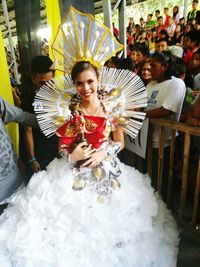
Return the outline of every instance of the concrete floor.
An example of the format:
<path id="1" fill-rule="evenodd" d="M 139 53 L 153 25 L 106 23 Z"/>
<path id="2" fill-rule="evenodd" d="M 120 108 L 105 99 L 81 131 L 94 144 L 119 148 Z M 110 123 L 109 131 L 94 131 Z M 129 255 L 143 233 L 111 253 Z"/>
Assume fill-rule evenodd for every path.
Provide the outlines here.
<path id="1" fill-rule="evenodd" d="M 192 226 L 187 223 L 182 224 L 181 233 L 181 240 L 179 248 L 178 260 L 177 267 L 200 267 L 200 229 L 198 230 L 194 229 Z"/>

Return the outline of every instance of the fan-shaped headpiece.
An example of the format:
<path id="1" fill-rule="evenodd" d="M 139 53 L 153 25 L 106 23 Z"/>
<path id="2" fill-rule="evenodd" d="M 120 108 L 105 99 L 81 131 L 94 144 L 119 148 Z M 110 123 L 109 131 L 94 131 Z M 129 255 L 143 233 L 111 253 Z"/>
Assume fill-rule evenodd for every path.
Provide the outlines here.
<path id="1" fill-rule="evenodd" d="M 54 58 L 54 63 L 53 68 L 63 71 L 66 73 L 71 73 L 72 68 L 77 62 L 82 61 L 88 61 L 97 67 L 103 66 L 106 61 L 123 48 L 123 45 L 120 44 L 113 35 L 109 28 L 101 23 L 90 14 L 85 14 L 79 11 L 72 7 L 70 7 L 69 11 L 66 18 L 64 22 L 59 26 L 58 31 L 52 46 L 52 50 Z"/>

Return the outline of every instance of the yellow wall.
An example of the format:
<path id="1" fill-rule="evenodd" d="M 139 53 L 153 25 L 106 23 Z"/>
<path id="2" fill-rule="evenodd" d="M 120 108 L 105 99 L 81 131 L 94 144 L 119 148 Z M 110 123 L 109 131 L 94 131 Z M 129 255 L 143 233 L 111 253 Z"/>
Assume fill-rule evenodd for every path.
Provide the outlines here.
<path id="1" fill-rule="evenodd" d="M 47 24 L 50 29 L 51 35 L 50 34 L 49 47 L 49 54 L 50 58 L 54 61 L 53 55 L 52 54 L 51 47 L 53 43 L 55 37 L 58 30 L 58 27 L 61 23 L 61 17 L 60 13 L 59 0 L 46 0 L 46 8 L 47 20 Z M 56 76 L 63 74 L 61 71 L 56 71 Z M 63 60 L 63 56 L 59 59 Z"/>
<path id="2" fill-rule="evenodd" d="M 51 37 L 50 35 L 49 46 L 50 49 L 49 54 L 50 52 L 50 57 L 53 59 L 52 57 L 51 46 L 52 45 L 56 34 L 58 29 L 59 24 L 61 24 L 61 20 L 59 4 L 59 0 L 46 0 L 46 8 L 47 20 L 47 24 L 51 31 Z"/>

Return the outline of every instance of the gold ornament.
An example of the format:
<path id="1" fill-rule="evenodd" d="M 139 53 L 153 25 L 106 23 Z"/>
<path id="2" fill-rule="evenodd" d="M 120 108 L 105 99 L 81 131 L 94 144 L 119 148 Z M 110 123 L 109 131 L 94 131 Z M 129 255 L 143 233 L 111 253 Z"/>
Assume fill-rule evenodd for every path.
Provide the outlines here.
<path id="1" fill-rule="evenodd" d="M 121 95 L 121 91 L 117 88 L 113 89 L 109 92 L 109 97 L 113 98 L 117 98 Z"/>
<path id="2" fill-rule="evenodd" d="M 58 117 L 54 118 L 55 124 L 58 125 L 62 125 L 65 120 L 66 119 L 62 116 L 56 116 Z"/>
<path id="3" fill-rule="evenodd" d="M 113 189 L 118 189 L 122 186 L 121 185 L 117 179 L 112 179 L 111 181 L 111 185 Z"/>
<path id="4" fill-rule="evenodd" d="M 119 117 L 117 120 L 118 123 L 120 124 L 124 124 L 128 123 L 128 119 L 123 117 Z"/>
<path id="5" fill-rule="evenodd" d="M 84 179 L 78 176 L 78 177 L 75 178 L 72 188 L 73 190 L 78 191 L 82 190 L 86 185 L 86 183 Z"/>
<path id="6" fill-rule="evenodd" d="M 93 168 L 91 172 L 92 175 L 95 180 L 98 181 L 102 180 L 105 176 L 106 174 L 105 170 L 101 167 L 99 166 L 97 166 Z"/>
<path id="7" fill-rule="evenodd" d="M 100 195 L 97 197 L 97 201 L 102 204 L 103 202 L 104 204 L 105 199 L 106 198 L 102 195 Z"/>

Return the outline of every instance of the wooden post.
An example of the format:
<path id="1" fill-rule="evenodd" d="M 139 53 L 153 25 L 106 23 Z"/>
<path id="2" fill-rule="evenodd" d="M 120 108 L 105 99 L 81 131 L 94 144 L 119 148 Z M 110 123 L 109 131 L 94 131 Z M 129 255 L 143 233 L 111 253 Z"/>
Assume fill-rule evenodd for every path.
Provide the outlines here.
<path id="1" fill-rule="evenodd" d="M 196 184 L 195 191 L 194 200 L 194 204 L 192 218 L 192 225 L 195 225 L 196 224 L 196 220 L 198 209 L 199 204 L 200 188 L 200 155 L 199 157 L 198 168 L 197 175 Z"/>
<path id="2" fill-rule="evenodd" d="M 147 171 L 150 177 L 152 177 L 152 135 L 153 129 L 152 131 L 152 125 L 150 125 L 151 127 L 149 127 L 148 134 L 147 152 Z"/>
<path id="3" fill-rule="evenodd" d="M 187 189 L 188 175 L 188 167 L 189 161 L 190 143 L 190 133 L 185 133 L 184 147 L 183 160 L 182 177 L 181 191 L 180 202 L 179 216 L 178 219 L 179 223 L 181 223 L 183 218 L 183 214 L 185 203 Z"/>
<path id="4" fill-rule="evenodd" d="M 161 126 L 159 130 L 159 140 L 158 157 L 158 165 L 157 182 L 157 189 L 160 194 L 162 193 L 162 181 L 163 165 L 163 158 L 164 144 L 163 146 L 164 142 L 164 128 Z"/>
<path id="5" fill-rule="evenodd" d="M 169 173 L 168 184 L 167 199 L 167 203 L 169 207 L 171 206 L 172 196 L 172 190 L 173 178 L 174 162 L 174 158 L 175 144 L 175 140 L 176 132 L 175 130 L 171 130 L 171 137 L 170 154 L 170 160 Z"/>

